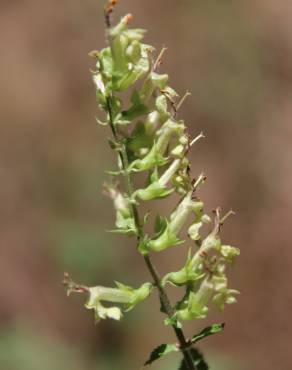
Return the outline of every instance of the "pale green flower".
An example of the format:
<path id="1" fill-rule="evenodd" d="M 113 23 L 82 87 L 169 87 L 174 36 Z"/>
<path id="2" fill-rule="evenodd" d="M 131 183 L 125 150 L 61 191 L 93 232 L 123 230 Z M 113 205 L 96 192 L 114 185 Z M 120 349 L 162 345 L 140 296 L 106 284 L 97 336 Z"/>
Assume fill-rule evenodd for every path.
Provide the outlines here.
<path id="1" fill-rule="evenodd" d="M 148 283 L 144 283 L 140 288 L 136 289 L 126 286 L 120 283 L 117 283 L 117 288 L 108 288 L 99 286 L 88 288 L 89 298 L 85 305 L 86 309 L 93 309 L 95 314 L 95 318 L 96 322 L 102 319 L 110 318 L 116 320 L 120 320 L 123 316 L 121 307 L 117 306 L 108 307 L 104 307 L 101 302 L 108 302 L 121 304 L 127 311 L 133 308 L 139 303 L 144 300 L 148 297 L 152 289 L 152 284 Z"/>

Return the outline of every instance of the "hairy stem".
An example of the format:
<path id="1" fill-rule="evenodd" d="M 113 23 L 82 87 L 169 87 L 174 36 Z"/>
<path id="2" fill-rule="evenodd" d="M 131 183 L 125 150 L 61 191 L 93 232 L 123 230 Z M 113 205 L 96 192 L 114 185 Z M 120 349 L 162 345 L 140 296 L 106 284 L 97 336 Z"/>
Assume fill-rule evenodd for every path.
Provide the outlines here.
<path id="1" fill-rule="evenodd" d="M 161 279 L 148 253 L 147 255 L 144 256 L 144 260 L 147 267 L 158 290 L 161 304 L 163 310 L 168 316 L 170 319 L 173 316 L 174 312 L 167 294 L 164 288 L 161 283 Z M 191 352 L 190 354 L 188 343 L 182 330 L 174 325 L 171 325 L 174 331 L 179 342 L 180 348 L 183 355 L 188 368 L 188 370 L 196 370 L 196 367 L 192 359 Z M 130 198 L 133 194 L 133 187 L 132 183 L 131 176 L 128 170 L 128 158 L 125 146 L 122 144 L 121 150 L 119 153 L 123 168 L 124 174 L 128 195 Z M 138 244 L 144 234 L 143 229 L 141 224 L 138 210 L 136 204 L 131 203 L 132 210 L 137 230 L 137 238 Z M 107 105 L 109 116 L 111 130 L 114 137 L 117 142 L 118 140 L 118 136 L 114 125 L 112 112 L 111 105 L 111 100 L 109 97 L 107 100 Z"/>

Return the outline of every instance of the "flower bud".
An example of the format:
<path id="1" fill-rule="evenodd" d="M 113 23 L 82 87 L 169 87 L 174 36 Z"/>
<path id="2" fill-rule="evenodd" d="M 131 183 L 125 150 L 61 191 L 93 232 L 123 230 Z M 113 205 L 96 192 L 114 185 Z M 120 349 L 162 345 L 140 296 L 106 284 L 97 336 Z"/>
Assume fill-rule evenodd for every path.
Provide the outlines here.
<path id="1" fill-rule="evenodd" d="M 220 249 L 220 252 L 221 254 L 227 262 L 233 262 L 235 258 L 236 257 L 240 255 L 240 251 L 239 248 L 237 248 L 227 245 L 222 245 Z"/>

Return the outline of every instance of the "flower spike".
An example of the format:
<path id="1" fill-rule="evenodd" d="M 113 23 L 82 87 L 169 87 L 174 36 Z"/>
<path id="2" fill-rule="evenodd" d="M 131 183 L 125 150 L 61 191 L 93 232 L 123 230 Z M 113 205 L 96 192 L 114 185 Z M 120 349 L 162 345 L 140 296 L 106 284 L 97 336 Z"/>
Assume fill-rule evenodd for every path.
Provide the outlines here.
<path id="1" fill-rule="evenodd" d="M 112 25 L 112 15 L 118 0 L 108 0 L 104 8 L 108 46 L 99 51 L 95 50 L 89 53 L 95 64 L 91 71 L 92 77 L 96 92 L 97 105 L 104 114 L 104 118 L 95 120 L 103 127 L 111 131 L 112 137 L 107 141 L 117 158 L 117 168 L 113 171 L 106 171 L 109 175 L 122 178 L 124 186 L 120 187 L 117 183 L 110 182 L 104 186 L 104 193 L 112 199 L 115 216 L 115 233 L 121 233 L 136 239 L 137 251 L 141 254 L 154 282 L 147 282 L 135 289 L 116 281 L 116 287 L 89 286 L 74 283 L 68 274 L 64 274 L 64 284 L 68 294 L 78 293 L 87 295 L 85 307 L 94 311 L 96 322 L 107 318 L 120 321 L 125 313 L 147 298 L 155 287 L 158 290 L 162 311 L 166 316 L 165 323 L 173 327 L 179 343 L 159 345 L 152 353 L 147 365 L 168 353 L 181 351 L 184 357 L 180 369 L 193 370 L 209 368 L 199 351 L 192 347 L 194 343 L 206 336 L 221 331 L 225 324 L 209 326 L 189 340 L 185 338 L 182 328 L 182 321 L 206 318 L 213 304 L 221 311 L 228 305 L 236 302 L 237 290 L 230 288 L 227 276 L 228 267 L 233 264 L 240 253 L 239 249 L 221 241 L 220 229 L 229 217 L 235 213 L 231 210 L 221 217 L 221 211 L 219 207 L 215 209 L 213 225 L 210 230 L 211 219 L 204 209 L 204 203 L 198 196 L 201 187 L 207 179 L 203 172 L 194 180 L 189 157 L 190 149 L 204 136 L 202 132 L 192 140 L 185 123 L 179 116 L 181 108 L 186 98 L 191 94 L 187 91 L 182 97 L 170 86 L 168 73 L 159 73 L 166 47 L 162 48 L 158 56 L 154 57 L 155 48 L 144 42 L 145 29 L 131 28 L 132 14 L 126 14 L 116 25 Z M 188 252 L 185 264 L 176 271 L 167 272 L 163 278 L 160 277 L 151 259 L 153 252 L 159 253 L 175 246 L 179 247 L 188 242 Z M 140 203 L 165 198 L 169 201 L 174 194 L 177 198 L 176 205 L 169 215 L 163 216 L 158 214 L 154 222 L 154 233 L 148 227 L 152 220 L 151 212 L 141 214 Z M 182 298 L 172 305 L 167 293 L 168 283 L 182 290 Z"/>

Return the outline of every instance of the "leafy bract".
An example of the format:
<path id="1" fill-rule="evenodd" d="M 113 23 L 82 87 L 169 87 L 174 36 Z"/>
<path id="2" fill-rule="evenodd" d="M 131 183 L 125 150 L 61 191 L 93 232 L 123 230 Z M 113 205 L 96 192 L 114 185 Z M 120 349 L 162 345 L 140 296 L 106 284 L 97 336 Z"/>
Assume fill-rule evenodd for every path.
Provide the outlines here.
<path id="1" fill-rule="evenodd" d="M 155 348 L 151 353 L 149 359 L 145 362 L 144 366 L 152 364 L 155 361 L 163 357 L 168 354 L 175 352 L 179 352 L 179 349 L 177 345 L 175 344 L 161 344 L 161 345 Z"/>

